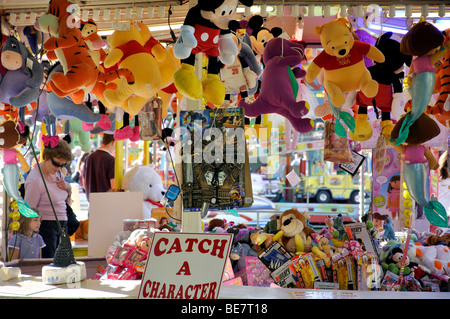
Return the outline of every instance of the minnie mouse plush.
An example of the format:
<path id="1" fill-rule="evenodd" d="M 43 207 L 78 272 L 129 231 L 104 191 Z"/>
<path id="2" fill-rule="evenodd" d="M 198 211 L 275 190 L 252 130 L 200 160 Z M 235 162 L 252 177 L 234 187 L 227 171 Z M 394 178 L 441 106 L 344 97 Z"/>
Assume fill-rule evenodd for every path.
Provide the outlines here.
<path id="1" fill-rule="evenodd" d="M 235 58 L 238 53 L 236 45 L 231 36 L 228 24 L 233 18 L 235 13 L 238 2 L 237 0 L 199 0 L 197 4 L 189 10 L 183 25 L 180 30 L 180 34 L 174 47 L 174 53 L 175 57 L 181 60 L 181 68 L 174 73 L 174 83 L 177 89 L 185 96 L 193 100 L 197 100 L 203 97 L 208 101 L 215 105 L 222 105 L 225 95 L 225 88 L 219 77 L 218 59 L 225 64 L 229 64 L 233 63 Z M 196 53 L 203 53 L 208 56 L 208 67 L 206 77 L 202 82 L 196 77 L 194 67 Z M 241 0 L 240 2 L 246 6 L 251 6 L 254 0 Z"/>

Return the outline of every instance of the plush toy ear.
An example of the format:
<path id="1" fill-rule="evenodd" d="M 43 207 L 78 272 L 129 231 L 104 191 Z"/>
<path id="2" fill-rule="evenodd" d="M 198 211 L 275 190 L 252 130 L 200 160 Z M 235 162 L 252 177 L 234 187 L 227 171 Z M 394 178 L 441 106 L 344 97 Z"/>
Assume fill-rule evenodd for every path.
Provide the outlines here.
<path id="1" fill-rule="evenodd" d="M 337 20 L 343 23 L 343 24 L 348 25 L 349 21 L 346 19 L 341 17 L 342 18 L 340 18 Z"/>
<path id="2" fill-rule="evenodd" d="M 253 30 L 259 29 L 263 25 L 264 21 L 263 17 L 259 15 L 255 15 L 251 17 L 248 22 L 248 28 L 252 29 Z"/>
<path id="3" fill-rule="evenodd" d="M 318 25 L 320 26 L 316 26 L 315 29 L 314 28 L 316 34 L 320 35 L 322 31 L 323 27 L 322 25 Z"/>
<path id="4" fill-rule="evenodd" d="M 218 4 L 222 3 L 224 1 L 216 0 L 199 0 L 198 2 L 198 6 L 203 10 L 208 11 L 212 11 L 218 7 Z"/>
<path id="5" fill-rule="evenodd" d="M 251 7 L 253 4 L 253 0 L 240 0 L 239 2 L 243 4 L 244 6 Z"/>

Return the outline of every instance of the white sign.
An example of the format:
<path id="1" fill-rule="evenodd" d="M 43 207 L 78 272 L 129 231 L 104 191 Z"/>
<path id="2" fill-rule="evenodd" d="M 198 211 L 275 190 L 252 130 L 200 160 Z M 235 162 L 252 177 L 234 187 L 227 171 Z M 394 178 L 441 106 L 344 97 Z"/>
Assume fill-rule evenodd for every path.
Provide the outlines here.
<path id="1" fill-rule="evenodd" d="M 138 297 L 140 299 L 218 299 L 226 262 L 230 252 L 232 240 L 232 234 L 216 234 L 161 232 L 155 232 L 147 260 L 147 264 L 144 272 Z"/>

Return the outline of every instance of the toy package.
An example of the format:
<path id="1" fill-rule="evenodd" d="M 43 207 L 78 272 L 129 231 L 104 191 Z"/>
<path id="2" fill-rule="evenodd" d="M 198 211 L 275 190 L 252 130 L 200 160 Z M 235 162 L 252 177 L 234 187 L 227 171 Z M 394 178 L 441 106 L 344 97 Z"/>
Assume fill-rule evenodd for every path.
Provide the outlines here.
<path id="1" fill-rule="evenodd" d="M 356 272 L 353 258 L 350 253 L 346 249 L 342 253 L 334 255 L 332 259 L 333 282 L 339 283 L 340 289 L 343 290 L 356 290 L 355 284 L 356 280 Z"/>
<path id="2" fill-rule="evenodd" d="M 288 261 L 294 256 L 290 253 L 278 242 L 273 242 L 266 250 L 259 255 L 259 258 L 266 267 L 272 272 Z"/>
<path id="3" fill-rule="evenodd" d="M 227 260 L 223 276 L 223 279 L 222 279 L 224 282 L 229 280 L 234 279 L 235 275 L 233 270 L 232 267 L 230 258 L 228 256 Z"/>
<path id="4" fill-rule="evenodd" d="M 291 271 L 292 262 L 293 261 L 289 260 L 280 267 L 271 273 L 272 277 L 279 286 L 283 288 L 301 288 L 298 276 Z"/>
<path id="5" fill-rule="evenodd" d="M 272 277 L 271 278 L 271 273 L 269 269 L 264 265 L 258 257 L 254 256 L 246 256 L 245 259 L 246 267 L 245 267 L 247 275 L 247 280 L 248 286 L 269 287 L 274 281 Z"/>
<path id="6" fill-rule="evenodd" d="M 357 267 L 357 278 L 358 290 L 380 290 L 380 283 L 382 275 L 382 270 L 378 262 L 378 258 L 374 254 L 364 251 L 358 251 L 356 254 L 355 259 Z"/>
<path id="7" fill-rule="evenodd" d="M 317 281 L 322 281 L 317 267 L 311 254 L 312 253 L 306 253 L 294 257 L 291 259 L 292 263 L 292 267 L 295 269 L 301 288 L 312 289 L 314 288 L 314 283 Z"/>
<path id="8" fill-rule="evenodd" d="M 324 161 L 328 161 L 340 164 L 347 163 L 352 163 L 353 159 L 348 139 L 347 138 L 338 136 L 335 132 L 335 119 L 329 119 L 325 121 L 324 133 L 325 131 L 324 146 Z"/>

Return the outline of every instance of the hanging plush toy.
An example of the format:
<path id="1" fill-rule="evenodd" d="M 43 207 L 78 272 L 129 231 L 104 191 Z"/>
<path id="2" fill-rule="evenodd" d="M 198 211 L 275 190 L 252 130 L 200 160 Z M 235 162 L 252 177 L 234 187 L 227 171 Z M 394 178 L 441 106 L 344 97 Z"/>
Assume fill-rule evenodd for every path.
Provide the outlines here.
<path id="1" fill-rule="evenodd" d="M 436 71 L 436 78 L 434 90 L 439 93 L 435 103 L 431 108 L 427 109 L 427 114 L 433 114 L 438 121 L 443 125 L 450 128 L 450 123 L 448 122 L 450 119 L 449 97 L 450 91 L 450 81 L 448 80 L 450 76 L 450 51 L 447 51 L 442 59 L 442 63 Z M 445 36 L 445 44 L 450 40 L 450 29 L 446 29 L 443 33 Z"/>
<path id="2" fill-rule="evenodd" d="M 149 99 L 157 94 L 162 89 L 162 80 L 158 65 L 155 59 L 142 44 L 147 33 L 145 29 L 140 29 L 130 22 L 128 30 L 116 30 L 107 38 L 110 50 L 104 62 L 104 68 L 116 67 L 130 70 L 134 76 L 134 83 L 128 83 L 126 79 L 122 77 L 116 90 L 106 89 L 104 92 L 104 97 L 108 103 L 115 106 L 119 106 L 132 116 L 137 115 L 143 106 Z"/>
<path id="3" fill-rule="evenodd" d="M 23 107 L 30 103 L 38 101 L 40 91 L 39 88 L 43 81 L 43 70 L 41 65 L 30 51 L 17 38 L 10 36 L 2 46 L 1 55 L 1 65 L 7 70 L 2 79 L 0 85 L 1 97 L 1 101 L 12 105 L 16 107 Z"/>
<path id="4" fill-rule="evenodd" d="M 403 121 L 403 125 L 400 129 L 395 144 L 399 145 L 405 142 L 409 135 L 410 127 L 426 110 L 431 98 L 434 88 L 436 76 L 434 64 L 441 59 L 450 47 L 450 43 L 445 43 L 443 47 L 445 36 L 433 25 L 425 21 L 420 21 L 411 28 L 403 37 L 400 44 L 400 51 L 404 54 L 410 55 L 416 57 L 412 60 L 409 72 L 408 81 L 412 104 L 411 111 L 407 113 Z"/>
<path id="5" fill-rule="evenodd" d="M 275 27 L 271 29 L 264 27 L 264 18 L 259 15 L 253 15 L 248 21 L 247 29 L 250 29 L 250 35 L 249 37 L 251 42 L 251 46 L 256 56 L 261 60 L 261 57 L 263 57 L 264 50 L 267 42 L 274 38 L 279 37 L 284 31 L 279 27 Z"/>
<path id="6" fill-rule="evenodd" d="M 86 93 L 90 92 L 98 82 L 105 83 L 113 78 L 117 78 L 117 73 L 115 72 L 109 74 L 100 72 L 91 56 L 89 51 L 82 37 L 80 29 L 73 24 L 74 17 L 70 7 L 74 4 L 65 0 L 51 0 L 46 14 L 42 15 L 38 20 L 39 29 L 44 32 L 47 32 L 52 36 L 44 43 L 43 48 L 48 51 L 47 56 L 51 59 L 57 59 L 63 64 L 63 72 L 55 73 L 51 75 L 48 85 L 54 93 L 60 97 L 70 96 L 73 101 L 77 104 L 82 102 Z M 125 81 L 130 81 L 130 79 L 125 79 Z"/>
<path id="7" fill-rule="evenodd" d="M 234 0 L 199 0 L 197 4 L 189 10 L 186 17 L 183 25 L 180 30 L 180 34 L 174 47 L 174 53 L 177 58 L 181 60 L 181 67 L 174 75 L 174 83 L 177 89 L 185 96 L 194 100 L 198 100 L 203 97 L 208 101 L 215 105 L 222 105 L 225 95 L 225 88 L 219 77 L 218 59 L 225 64 L 229 64 L 233 62 L 238 53 L 236 45 L 232 39 L 228 24 L 235 14 L 238 1 Z M 202 53 L 208 56 L 208 65 L 206 78 L 201 81 L 196 75 L 194 70 L 195 56 L 198 53 Z M 240 2 L 246 6 L 251 6 L 254 0 L 241 0 Z"/>
<path id="8" fill-rule="evenodd" d="M 142 36 L 142 44 L 147 50 L 156 60 L 161 76 L 161 89 L 158 93 L 158 97 L 162 99 L 163 104 L 162 114 L 163 118 L 166 118 L 169 105 L 173 95 L 179 93 L 173 82 L 173 75 L 180 66 L 179 60 L 174 56 L 173 47 L 166 48 L 155 38 L 153 36 L 149 28 L 144 24 L 138 21 L 136 25 L 140 28 L 140 32 Z"/>
<path id="9" fill-rule="evenodd" d="M 358 106 L 358 114 L 356 115 L 355 134 L 349 134 L 352 139 L 358 141 L 364 141 L 370 139 L 372 135 L 372 127 L 368 119 L 367 110 L 368 106 L 372 106 L 381 110 L 381 120 L 382 134 L 389 140 L 392 129 L 394 125 L 391 120 L 391 111 L 393 98 L 393 94 L 399 93 L 403 92 L 402 80 L 404 75 L 402 71 L 404 64 L 410 67 L 412 56 L 403 54 L 400 50 L 400 43 L 392 38 L 393 32 L 386 32 L 375 42 L 375 47 L 381 51 L 385 57 L 385 61 L 381 63 L 376 63 L 372 66 L 367 67 L 372 77 L 378 84 L 378 93 L 373 98 L 369 98 L 361 91 L 357 92 L 356 102 Z"/>
<path id="10" fill-rule="evenodd" d="M 315 26 L 315 32 L 320 35 L 320 40 L 324 50 L 311 62 L 307 70 L 305 79 L 307 83 L 312 83 L 323 69 L 324 80 L 323 81 L 324 88 L 329 97 L 330 108 L 334 117 L 336 117 L 336 133 L 341 136 L 346 136 L 345 130 L 338 119 L 342 119 L 347 125 L 351 131 L 354 131 L 354 119 L 347 113 L 341 111 L 340 108 L 346 102 L 345 93 L 360 90 L 368 97 L 371 98 L 377 94 L 378 88 L 378 83 L 372 79 L 370 73 L 366 67 L 364 61 L 365 56 L 377 62 L 384 62 L 384 56 L 378 49 L 367 43 L 355 40 L 347 20 L 343 18 L 339 18 L 328 22 L 320 26 Z"/>
<path id="11" fill-rule="evenodd" d="M 427 115 L 423 113 L 410 126 L 409 132 L 408 136 L 402 145 L 397 145 L 397 140 L 394 146 L 397 151 L 402 154 L 403 170 L 404 179 L 408 190 L 411 196 L 417 203 L 423 207 L 427 219 L 434 225 L 442 227 L 448 227 L 446 209 L 437 201 L 430 201 L 427 182 L 428 168 L 433 170 L 438 168 L 438 163 L 429 149 L 422 144 L 439 135 L 440 129 L 436 122 Z M 409 117 L 407 115 L 398 120 L 391 133 L 392 140 L 396 140 L 403 126 L 403 122 Z"/>
<path id="12" fill-rule="evenodd" d="M 16 122 L 12 120 L 4 121 L 0 126 L 0 147 L 3 151 L 3 156 L 2 158 L 4 165 L 2 169 L 3 179 L 3 184 L 8 195 L 16 201 L 18 205 L 20 214 L 26 217 L 39 217 L 29 206 L 25 201 L 19 191 L 20 169 L 25 172 L 29 172 L 30 168 L 21 152 L 16 149 L 26 143 L 26 136 L 28 133 L 28 128 L 21 122 Z"/>
<path id="13" fill-rule="evenodd" d="M 249 89 L 255 87 L 257 82 L 257 77 L 256 73 L 251 70 L 244 58 L 239 55 L 237 55 L 233 64 L 225 65 L 219 62 L 220 70 L 220 76 L 221 80 L 225 85 L 225 100 L 221 107 L 226 107 L 231 104 L 229 103 L 236 104 L 231 102 L 231 97 L 235 96 L 237 101 L 237 94 L 240 93 L 242 99 L 246 99 L 249 95 Z M 242 48 L 242 43 L 234 33 L 232 36 L 238 47 L 238 52 L 240 52 Z"/>
<path id="14" fill-rule="evenodd" d="M 107 55 L 103 47 L 104 43 L 102 38 L 97 34 L 97 24 L 91 18 L 87 21 L 82 21 L 80 27 L 81 35 L 88 49 L 89 53 L 95 64 L 105 77 L 102 81 L 97 81 L 95 85 L 90 92 L 91 93 L 96 95 L 98 99 L 102 101 L 102 103 L 106 103 L 103 93 L 106 89 L 111 89 L 113 90 L 117 88 L 117 84 L 121 77 L 125 77 L 128 83 L 132 83 L 134 81 L 134 77 L 130 70 L 116 68 L 106 71 L 103 65 L 105 59 Z M 108 108 L 114 108 L 112 105 Z M 100 112 L 101 114 L 105 114 L 105 112 Z"/>
<path id="15" fill-rule="evenodd" d="M 45 93 L 45 101 L 50 112 L 55 117 L 61 119 L 68 119 L 77 118 L 86 123 L 93 123 L 97 122 L 99 126 L 107 129 L 111 127 L 111 123 L 108 117 L 104 114 L 95 113 L 84 103 L 75 103 L 69 96 L 61 97 L 51 90 Z M 60 63 L 56 63 L 49 72 L 49 77 L 53 74 L 62 72 L 63 67 Z M 42 94 L 39 101 L 42 101 L 43 94 Z"/>
<path id="16" fill-rule="evenodd" d="M 304 117 L 309 111 L 308 104 L 304 101 L 296 101 L 298 86 L 297 80 L 291 68 L 297 67 L 302 61 L 304 54 L 304 48 L 302 44 L 293 42 L 282 38 L 274 38 L 266 45 L 264 57 L 265 69 L 263 73 L 261 92 L 255 101 L 251 104 L 247 104 L 244 99 L 240 100 L 238 106 L 245 108 L 245 115 L 251 117 L 255 117 L 262 114 L 275 113 L 283 116 L 289 120 L 296 131 L 303 133 L 311 131 L 314 124 L 312 120 Z M 305 71 L 297 68 L 298 75 Z"/>

